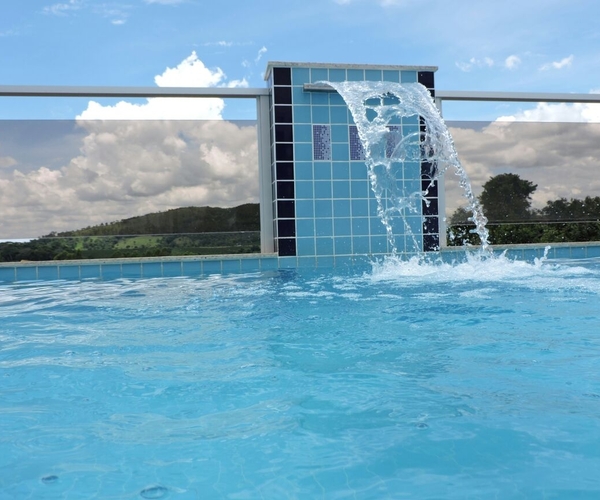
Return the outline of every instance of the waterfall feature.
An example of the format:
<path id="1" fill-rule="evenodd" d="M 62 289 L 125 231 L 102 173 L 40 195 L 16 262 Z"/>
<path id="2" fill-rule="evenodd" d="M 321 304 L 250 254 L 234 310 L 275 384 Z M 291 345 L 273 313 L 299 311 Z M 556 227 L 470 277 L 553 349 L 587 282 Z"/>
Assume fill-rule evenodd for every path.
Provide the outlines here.
<path id="1" fill-rule="evenodd" d="M 377 201 L 378 213 L 385 227 L 393 255 L 398 254 L 393 227 L 394 218 L 400 217 L 403 222 L 405 234 L 417 252 L 420 246 L 406 216 L 410 214 L 420 214 L 419 203 L 429 203 L 426 197 L 428 192 L 448 169 L 452 168 L 460 180 L 475 226 L 474 231 L 480 236 L 482 252 L 487 252 L 489 243 L 485 217 L 479 202 L 474 195 L 467 175 L 460 162 L 450 134 L 428 90 L 419 83 L 402 84 L 391 82 L 320 82 L 334 88 L 343 98 L 352 114 L 363 147 L 371 185 Z M 405 187 L 403 172 L 405 164 L 418 162 L 421 166 L 421 176 L 429 181 L 428 187 L 415 190 Z M 418 119 L 418 126 L 408 133 L 402 133 L 402 119 Z"/>

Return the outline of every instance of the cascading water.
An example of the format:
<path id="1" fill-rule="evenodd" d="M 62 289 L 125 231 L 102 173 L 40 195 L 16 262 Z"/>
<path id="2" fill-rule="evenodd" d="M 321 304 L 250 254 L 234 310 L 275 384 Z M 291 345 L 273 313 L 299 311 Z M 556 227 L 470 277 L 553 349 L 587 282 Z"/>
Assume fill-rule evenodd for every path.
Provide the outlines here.
<path id="1" fill-rule="evenodd" d="M 391 82 L 328 82 L 319 82 L 329 85 L 341 95 L 352 114 L 363 147 L 371 185 L 377 201 L 379 215 L 385 227 L 393 255 L 398 254 L 392 222 L 395 217 L 401 217 L 406 234 L 417 252 L 420 247 L 405 215 L 420 213 L 417 203 L 429 203 L 426 197 L 428 192 L 448 169 L 452 168 L 459 177 L 475 226 L 474 230 L 480 238 L 482 254 L 489 253 L 487 222 L 479 202 L 474 195 L 467 175 L 460 162 L 450 134 L 428 90 L 419 83 L 402 84 Z M 430 182 L 425 190 L 411 191 L 400 182 L 397 175 L 408 162 L 417 162 L 428 167 L 429 172 L 421 172 Z M 389 125 L 393 123 L 401 124 L 402 118 L 419 117 L 421 125 L 414 133 L 402 134 L 401 127 Z"/>

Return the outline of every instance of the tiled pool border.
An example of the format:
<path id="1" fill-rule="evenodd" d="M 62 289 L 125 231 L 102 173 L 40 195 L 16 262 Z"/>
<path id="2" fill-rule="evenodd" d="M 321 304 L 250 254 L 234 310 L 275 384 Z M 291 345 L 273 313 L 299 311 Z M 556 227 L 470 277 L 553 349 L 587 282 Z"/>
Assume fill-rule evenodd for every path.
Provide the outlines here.
<path id="1" fill-rule="evenodd" d="M 283 269 L 307 268 L 322 269 L 344 268 L 369 266 L 376 258 L 366 255 L 323 257 L 280 257 L 274 254 L 253 254 L 142 258 L 57 261 L 32 261 L 13 263 L 0 263 L 0 284 L 12 283 L 21 281 L 52 280 L 107 280 L 125 278 L 196 277 L 220 274 L 255 272 Z M 577 259 L 600 258 L 600 242 L 560 243 L 544 245 L 531 244 L 523 245 L 492 246 L 492 251 L 497 254 L 506 253 L 507 258 L 529 261 L 541 258 L 546 254 L 547 259 Z M 478 248 L 450 247 L 436 253 L 428 253 L 430 257 L 448 262 L 465 260 L 466 252 L 475 252 Z"/>

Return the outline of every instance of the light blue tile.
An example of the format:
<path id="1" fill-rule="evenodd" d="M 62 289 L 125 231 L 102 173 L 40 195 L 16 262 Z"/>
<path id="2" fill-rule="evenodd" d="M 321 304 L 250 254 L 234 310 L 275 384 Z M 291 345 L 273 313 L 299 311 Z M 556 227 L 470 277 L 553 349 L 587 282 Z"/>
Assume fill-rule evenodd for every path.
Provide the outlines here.
<path id="1" fill-rule="evenodd" d="M 403 117 L 402 122 L 403 130 L 403 134 L 406 135 L 410 133 L 419 133 L 419 119 L 418 115 L 411 115 L 409 116 Z"/>
<path id="2" fill-rule="evenodd" d="M 294 123 L 298 124 L 301 123 L 311 123 L 311 106 L 299 105 L 293 105 L 293 115 Z"/>
<path id="3" fill-rule="evenodd" d="M 355 236 L 352 240 L 352 246 L 353 254 L 370 254 L 370 240 L 368 236 Z"/>
<path id="4" fill-rule="evenodd" d="M 335 258 L 335 267 L 338 268 L 348 268 L 353 267 L 353 260 L 351 256 L 347 255 L 339 255 L 341 256 L 336 255 Z"/>
<path id="5" fill-rule="evenodd" d="M 364 81 L 364 71 L 361 69 L 348 69 L 347 72 L 347 80 L 350 81 Z"/>
<path id="6" fill-rule="evenodd" d="M 343 97 L 336 92 L 330 92 L 329 95 L 329 104 L 332 105 L 345 105 L 345 101 L 344 101 Z"/>
<path id="7" fill-rule="evenodd" d="M 202 273 L 202 266 L 200 261 L 183 261 L 183 276 L 200 276 Z M 145 268 L 143 268 L 144 277 L 145 275 Z"/>
<path id="8" fill-rule="evenodd" d="M 332 217 L 332 202 L 329 200 L 314 200 L 315 210 L 315 217 L 319 218 L 328 217 Z"/>
<path id="9" fill-rule="evenodd" d="M 292 89 L 292 102 L 294 105 L 303 104 L 311 104 L 311 96 L 309 92 L 304 91 L 303 86 L 294 86 Z"/>
<path id="10" fill-rule="evenodd" d="M 368 171 L 367 166 L 363 163 L 357 162 L 353 162 L 350 164 L 351 178 L 355 180 L 368 180 Z"/>
<path id="11" fill-rule="evenodd" d="M 311 83 L 316 83 L 322 81 L 328 81 L 329 79 L 328 69 L 326 68 L 311 68 Z"/>
<path id="12" fill-rule="evenodd" d="M 408 71 L 404 70 L 406 71 L 401 71 L 400 76 L 400 82 L 403 83 L 416 83 L 417 81 L 417 72 L 415 71 Z"/>
<path id="13" fill-rule="evenodd" d="M 141 263 L 123 263 L 122 266 L 122 276 L 125 278 L 140 278 L 142 270 L 141 267 Z"/>
<path id="14" fill-rule="evenodd" d="M 376 254 L 388 254 L 387 241 L 387 236 L 371 236 L 370 241 L 371 239 L 371 253 Z"/>
<path id="15" fill-rule="evenodd" d="M 331 125 L 331 138 L 332 142 L 339 142 L 348 144 L 349 138 L 349 131 L 347 125 Z"/>
<path id="16" fill-rule="evenodd" d="M 142 276 L 145 278 L 151 278 L 162 277 L 162 262 L 143 262 L 142 265 Z"/>
<path id="17" fill-rule="evenodd" d="M 332 181 L 314 181 L 314 195 L 316 199 L 324 199 L 332 197 Z"/>
<path id="18" fill-rule="evenodd" d="M 259 258 L 249 258 L 245 259 L 241 259 L 241 271 L 244 272 L 256 272 L 260 270 L 260 262 Z"/>
<path id="19" fill-rule="evenodd" d="M 332 176 L 332 167 L 331 162 L 314 162 L 314 176 L 315 180 L 331 180 Z"/>
<path id="20" fill-rule="evenodd" d="M 312 127 L 306 123 L 302 125 L 294 125 L 294 142 L 312 142 Z"/>
<path id="21" fill-rule="evenodd" d="M 31 267 L 16 267 L 16 277 L 17 281 L 30 281 L 38 279 L 37 272 L 37 267 Z"/>
<path id="22" fill-rule="evenodd" d="M 313 156 L 313 149 L 311 143 L 301 143 L 299 144 L 294 144 L 294 157 L 296 161 L 307 162 L 312 160 Z"/>
<path id="23" fill-rule="evenodd" d="M 586 247 L 576 246 L 572 246 L 571 249 L 571 258 L 574 259 L 582 259 L 587 257 Z"/>
<path id="24" fill-rule="evenodd" d="M 315 233 L 315 224 L 314 219 L 296 219 L 296 223 L 297 235 L 298 238 L 307 237 L 314 237 Z"/>
<path id="25" fill-rule="evenodd" d="M 330 118 L 332 124 L 349 124 L 349 114 L 348 110 L 346 106 L 330 106 Z"/>
<path id="26" fill-rule="evenodd" d="M 315 256 L 315 238 L 306 238 L 298 237 L 296 241 L 297 247 L 297 256 Z"/>
<path id="27" fill-rule="evenodd" d="M 278 258 L 276 257 L 268 257 L 264 258 L 260 258 L 260 267 L 261 271 L 265 271 L 274 270 L 278 269 Z"/>
<path id="28" fill-rule="evenodd" d="M 314 218 L 314 202 L 311 200 L 296 200 L 295 208 L 296 210 L 296 218 Z"/>
<path id="29" fill-rule="evenodd" d="M 351 213 L 353 217 L 367 217 L 369 214 L 369 209 L 368 211 L 369 205 L 368 200 L 364 199 L 353 199 L 351 203 Z"/>
<path id="30" fill-rule="evenodd" d="M 179 262 L 163 262 L 163 277 L 171 277 L 182 276 L 182 264 L 179 260 Z"/>
<path id="31" fill-rule="evenodd" d="M 280 257 L 278 258 L 279 264 L 279 268 L 282 269 L 292 269 L 297 268 L 297 257 Z"/>
<path id="32" fill-rule="evenodd" d="M 15 281 L 16 277 L 16 272 L 15 267 L 0 267 L 0 282 L 11 282 Z"/>
<path id="33" fill-rule="evenodd" d="M 217 274 L 221 274 L 222 270 L 222 261 L 218 260 L 206 260 L 202 262 L 202 274 L 204 275 Z"/>
<path id="34" fill-rule="evenodd" d="M 370 220 L 370 231 L 371 235 L 385 235 L 387 234 L 386 229 L 384 225 L 379 217 L 371 217 Z"/>
<path id="35" fill-rule="evenodd" d="M 312 92 L 311 95 L 311 104 L 314 106 L 328 106 L 329 104 L 329 96 L 327 92 Z M 314 113 L 313 115 L 313 122 L 314 120 Z"/>
<path id="36" fill-rule="evenodd" d="M 365 80 L 368 81 L 382 81 L 382 71 L 380 70 L 374 70 L 369 69 L 365 70 Z"/>
<path id="37" fill-rule="evenodd" d="M 57 280 L 59 275 L 58 270 L 58 266 L 40 266 L 38 269 L 38 279 L 43 280 Z"/>
<path id="38" fill-rule="evenodd" d="M 369 221 L 367 217 L 356 217 L 352 219 L 352 235 L 365 236 L 369 234 Z"/>
<path id="39" fill-rule="evenodd" d="M 332 219 L 328 218 L 319 218 L 315 220 L 315 228 L 317 237 L 331 237 L 333 234 L 333 224 Z"/>
<path id="40" fill-rule="evenodd" d="M 317 256 L 317 268 L 324 269 L 333 269 L 334 267 L 335 260 L 333 256 Z"/>
<path id="41" fill-rule="evenodd" d="M 225 273 L 237 273 L 241 272 L 241 259 L 235 259 L 229 260 L 223 260 L 222 265 L 222 272 Z"/>
<path id="42" fill-rule="evenodd" d="M 351 218 L 335 218 L 334 221 L 334 236 L 349 236 L 351 233 Z M 337 254 L 337 249 L 336 252 Z"/>
<path id="43" fill-rule="evenodd" d="M 383 70 L 383 80 L 386 81 L 398 83 L 400 75 L 398 70 Z"/>
<path id="44" fill-rule="evenodd" d="M 600 257 L 600 245 L 591 245 L 587 247 L 587 257 L 589 258 L 593 258 Z"/>
<path id="45" fill-rule="evenodd" d="M 329 81 L 334 82 L 341 82 L 346 80 L 346 71 L 345 69 L 337 68 L 333 68 L 329 70 Z"/>
<path id="46" fill-rule="evenodd" d="M 313 180 L 313 166 L 312 162 L 301 162 L 297 161 L 294 166 L 295 170 L 295 180 Z"/>
<path id="47" fill-rule="evenodd" d="M 352 252 L 352 243 L 350 237 L 334 237 L 334 254 L 336 257 L 340 255 L 350 255 Z M 337 259 L 336 264 L 337 266 Z"/>
<path id="48" fill-rule="evenodd" d="M 325 237 L 323 238 L 316 238 L 316 244 L 317 256 L 333 256 L 333 238 L 329 237 Z"/>
<path id="49" fill-rule="evenodd" d="M 348 180 L 349 178 L 350 166 L 350 162 L 333 162 L 333 180 Z"/>
<path id="50" fill-rule="evenodd" d="M 101 264 L 102 279 L 106 280 L 119 279 L 122 277 L 121 268 L 121 264 Z M 59 275 L 62 279 L 62 269 L 59 268 Z"/>
<path id="51" fill-rule="evenodd" d="M 350 198 L 350 181 L 333 181 L 333 198 Z"/>
<path id="52" fill-rule="evenodd" d="M 350 199 L 333 199 L 333 213 L 335 218 L 344 217 L 350 217 Z M 334 192 L 335 190 L 335 183 L 334 184 Z"/>
<path id="53" fill-rule="evenodd" d="M 312 200 L 314 196 L 314 186 L 313 188 L 314 182 L 312 181 L 300 181 L 295 181 L 296 199 L 308 199 Z"/>
<path id="54" fill-rule="evenodd" d="M 65 279 L 76 280 L 80 279 L 80 266 L 76 265 L 69 265 L 65 266 L 59 266 L 59 279 Z"/>
<path id="55" fill-rule="evenodd" d="M 351 196 L 353 199 L 362 198 L 368 198 L 369 187 L 368 183 L 365 179 L 365 181 L 351 181 Z"/>
<path id="56" fill-rule="evenodd" d="M 341 144 L 333 143 L 332 146 L 332 159 L 335 161 L 347 161 L 350 159 L 349 148 L 348 144 L 340 143 Z"/>
<path id="57" fill-rule="evenodd" d="M 318 124 L 326 124 L 330 123 L 329 106 L 312 106 L 312 115 L 313 123 Z"/>
<path id="58" fill-rule="evenodd" d="M 80 266 L 80 273 L 81 279 L 97 279 L 101 278 L 101 270 L 100 265 L 94 264 L 89 264 Z"/>
<path id="59" fill-rule="evenodd" d="M 297 260 L 299 269 L 300 268 L 315 268 L 316 266 L 316 258 L 313 254 L 313 256 L 299 256 Z"/>
<path id="60" fill-rule="evenodd" d="M 310 83 L 310 68 L 292 68 L 292 85 L 302 85 L 306 83 Z"/>

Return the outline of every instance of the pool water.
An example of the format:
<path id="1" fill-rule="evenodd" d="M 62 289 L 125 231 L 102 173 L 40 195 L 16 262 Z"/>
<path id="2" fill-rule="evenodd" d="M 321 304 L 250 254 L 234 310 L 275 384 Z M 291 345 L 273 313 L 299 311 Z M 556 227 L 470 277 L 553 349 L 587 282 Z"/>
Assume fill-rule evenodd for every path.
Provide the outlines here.
<path id="1" fill-rule="evenodd" d="M 20 283 L 0 287 L 0 499 L 158 498 L 181 499 L 391 498 L 600 498 L 600 260 L 513 262 L 501 257 L 452 265 L 389 261 L 369 269 L 321 273 L 305 270 L 190 278 Z"/>

